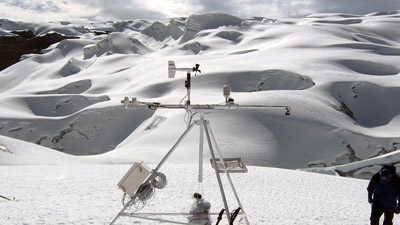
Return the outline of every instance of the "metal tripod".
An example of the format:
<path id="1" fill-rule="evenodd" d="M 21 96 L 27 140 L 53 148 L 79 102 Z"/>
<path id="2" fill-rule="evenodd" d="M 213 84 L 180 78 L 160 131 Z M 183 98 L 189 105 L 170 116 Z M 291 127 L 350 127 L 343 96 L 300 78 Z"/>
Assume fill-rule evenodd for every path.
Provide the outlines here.
<path id="1" fill-rule="evenodd" d="M 148 177 L 143 183 L 143 185 L 148 184 L 156 177 L 159 170 L 190 131 L 194 125 L 200 125 L 199 162 L 199 183 L 203 182 L 203 156 L 204 134 L 210 150 L 212 167 L 214 168 L 224 206 L 224 209 L 229 225 L 233 224 L 227 201 L 222 183 L 221 178 L 219 173 L 225 173 L 237 201 L 241 209 L 241 213 L 246 224 L 249 224 L 246 214 L 237 194 L 229 173 L 240 172 L 248 172 L 240 158 L 231 159 L 223 158 L 209 124 L 209 121 L 204 120 L 204 114 L 200 112 L 200 119 L 189 123 L 188 127 L 181 136 Z M 283 108 L 286 110 L 285 114 L 290 116 L 290 107 L 283 105 L 278 106 L 252 105 L 237 105 L 230 96 L 231 89 L 229 85 L 223 86 L 223 94 L 225 98 L 225 104 L 211 104 L 195 105 L 191 104 L 190 96 L 191 84 L 191 73 L 194 72 L 196 74 L 201 72 L 198 64 L 191 68 L 176 68 L 174 61 L 168 61 L 168 78 L 174 78 L 176 71 L 183 71 L 187 72 L 187 79 L 184 84 L 187 90 L 187 100 L 185 104 L 174 104 L 170 105 L 157 102 L 144 102 L 138 101 L 136 97 L 131 99 L 125 97 L 121 102 L 125 107 L 132 106 L 134 107 L 143 105 L 152 110 L 156 110 L 159 108 L 192 110 L 227 110 L 241 108 Z M 178 224 L 190 224 L 186 223 L 147 217 L 150 215 L 189 215 L 182 213 L 130 213 L 126 212 L 135 202 L 139 196 L 139 190 L 134 195 L 109 225 L 113 225 L 121 216 L 134 217 L 141 219 L 145 219 Z M 215 153 L 219 156 L 216 158 Z"/>
<path id="2" fill-rule="evenodd" d="M 168 152 L 163 158 L 144 183 L 145 184 L 151 181 L 162 166 L 168 159 L 183 140 L 196 124 L 200 126 L 199 160 L 199 183 L 202 183 L 203 177 L 203 157 L 204 135 L 205 135 L 210 151 L 211 159 L 218 183 L 222 200 L 224 205 L 225 212 L 229 225 L 233 224 L 230 213 L 225 193 L 220 174 L 221 172 L 225 173 L 237 201 L 241 209 L 242 218 L 247 225 L 249 224 L 245 211 L 234 186 L 224 159 L 219 149 L 215 138 L 209 125 L 209 121 L 204 119 L 204 115 L 201 113 L 200 119 L 190 123 L 184 132 Z M 135 194 L 109 225 L 113 225 L 121 216 L 138 218 L 139 219 L 144 219 L 162 222 L 165 222 L 177 224 L 191 224 L 189 223 L 185 223 L 148 217 L 152 215 L 190 215 L 186 213 L 131 213 L 126 211 L 134 202 L 138 195 L 136 192 Z M 218 155 L 218 160 L 215 155 L 215 151 Z"/>

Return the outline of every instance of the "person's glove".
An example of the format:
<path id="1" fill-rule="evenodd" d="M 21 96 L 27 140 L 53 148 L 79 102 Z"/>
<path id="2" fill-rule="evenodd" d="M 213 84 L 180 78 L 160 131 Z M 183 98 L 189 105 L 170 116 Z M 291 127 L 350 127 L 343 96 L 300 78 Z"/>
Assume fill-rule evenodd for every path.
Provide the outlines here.
<path id="1" fill-rule="evenodd" d="M 368 201 L 371 205 L 373 202 L 373 194 L 374 193 L 370 192 L 368 194 Z"/>
<path id="2" fill-rule="evenodd" d="M 399 214 L 400 212 L 400 204 L 395 210 L 394 212 L 395 214 Z"/>

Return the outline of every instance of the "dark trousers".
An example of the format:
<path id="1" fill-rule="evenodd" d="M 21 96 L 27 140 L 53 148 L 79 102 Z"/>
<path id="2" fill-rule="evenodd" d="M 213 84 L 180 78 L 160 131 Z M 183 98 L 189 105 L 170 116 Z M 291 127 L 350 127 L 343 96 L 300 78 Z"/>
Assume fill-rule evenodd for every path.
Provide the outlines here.
<path id="1" fill-rule="evenodd" d="M 393 221 L 394 213 L 389 211 L 385 211 L 385 210 L 375 203 L 373 203 L 371 207 L 371 218 L 370 216 L 371 225 L 379 225 L 379 221 L 382 215 L 384 214 L 384 220 L 383 225 L 393 225 Z"/>

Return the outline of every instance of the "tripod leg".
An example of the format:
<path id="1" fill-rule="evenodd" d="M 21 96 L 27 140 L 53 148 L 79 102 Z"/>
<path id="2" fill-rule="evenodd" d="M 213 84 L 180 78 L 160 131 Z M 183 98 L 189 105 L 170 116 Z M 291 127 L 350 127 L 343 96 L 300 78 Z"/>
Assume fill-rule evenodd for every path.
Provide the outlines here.
<path id="1" fill-rule="evenodd" d="M 156 168 L 153 170 L 157 173 L 160 168 L 165 162 L 173 152 L 179 145 L 189 132 L 192 128 L 193 128 L 194 124 L 193 122 L 185 131 L 174 145 L 164 157 L 160 162 Z"/>
<path id="2" fill-rule="evenodd" d="M 244 210 L 241 202 L 234 186 L 231 178 L 229 173 L 225 168 L 225 173 L 229 182 L 230 185 L 235 197 L 240 207 L 239 207 L 242 211 L 244 215 L 244 217 L 246 224 L 249 224 L 249 222 L 247 218 L 246 214 Z M 209 127 L 208 127 L 210 134 L 210 135 L 215 146 L 216 146 L 216 150 L 220 157 L 222 163 L 225 164 L 223 160 L 222 154 L 221 153 L 217 145 L 216 140 L 212 131 Z"/>
<path id="3" fill-rule="evenodd" d="M 13 200 L 4 196 L 0 195 L 0 198 L 7 199 L 5 200 L 11 201 Z"/>
<path id="4" fill-rule="evenodd" d="M 209 126 L 207 126 L 207 122 L 209 121 L 204 121 L 205 131 L 205 132 L 209 146 L 210 151 L 213 162 L 216 175 L 220 190 L 222 198 L 224 203 L 224 207 L 226 211 L 227 219 L 228 217 L 228 222 L 231 223 L 231 220 L 228 206 L 225 194 L 222 183 L 219 173 L 217 164 L 216 163 L 216 159 L 215 157 L 211 139 L 210 137 Z"/>
<path id="5" fill-rule="evenodd" d="M 199 169 L 198 182 L 201 183 L 202 183 L 203 179 L 203 154 L 204 136 L 204 116 L 205 115 L 201 114 L 200 125 L 200 134 L 199 151 Z"/>

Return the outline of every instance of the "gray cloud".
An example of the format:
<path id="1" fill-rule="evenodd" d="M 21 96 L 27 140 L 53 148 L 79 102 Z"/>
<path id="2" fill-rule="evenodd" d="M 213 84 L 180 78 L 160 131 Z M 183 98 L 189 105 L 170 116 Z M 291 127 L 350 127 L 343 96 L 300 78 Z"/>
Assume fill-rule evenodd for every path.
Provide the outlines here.
<path id="1" fill-rule="evenodd" d="M 295 17 L 307 15 L 314 12 L 313 8 L 311 8 L 312 4 L 312 0 L 244 0 L 240 1 L 230 0 L 221 1 L 205 0 L 198 0 L 193 7 L 197 9 L 196 13 L 222 12 L 242 17 L 262 16 L 269 17 Z"/>
<path id="2" fill-rule="evenodd" d="M 18 8 L 25 10 L 29 10 L 41 12 L 44 11 L 51 11 L 55 12 L 59 11 L 59 9 L 56 4 L 50 1 L 33 1 L 13 0 L 14 1 L 8 0 L 4 0 L 3 4 L 13 7 Z"/>
<path id="3" fill-rule="evenodd" d="M 13 20 L 28 21 L 54 21 L 71 20 L 69 21 L 84 20 L 90 18 L 94 18 L 98 15 L 98 11 L 94 8 L 90 8 L 73 2 L 59 1 L 52 1 L 32 0 L 28 1 L 18 0 L 4 0 L 0 2 L 0 15 L 4 18 Z"/>
<path id="4" fill-rule="evenodd" d="M 241 17 L 263 16 L 272 18 L 291 17 L 301 17 L 316 13 L 345 13 L 362 15 L 367 13 L 396 10 L 400 9 L 400 0 L 281 0 L 227 0 L 223 1 L 207 0 L 149 0 L 145 1 L 135 0 L 88 0 L 84 1 L 78 0 L 61 1 L 57 0 L 32 0 L 28 1 L 20 0 L 2 0 L 0 3 L 0 15 L 6 18 L 21 20 L 45 20 L 49 21 L 62 20 L 82 20 L 86 19 L 99 21 L 114 20 L 143 19 L 162 19 L 180 16 L 188 16 L 192 14 L 201 14 L 213 12 L 219 12 L 226 13 Z"/>
<path id="5" fill-rule="evenodd" d="M 220 12 L 233 13 L 237 6 L 237 3 L 234 2 L 236 1 L 228 0 L 221 1 L 209 0 L 199 0 L 197 4 L 201 7 L 199 9 L 199 12 L 203 13 Z"/>
<path id="6" fill-rule="evenodd" d="M 132 19 L 154 19 L 165 18 L 166 14 L 163 13 L 162 8 L 150 8 L 144 6 L 143 1 L 137 0 L 112 0 L 114 1 L 106 0 L 85 0 L 87 1 L 74 0 L 75 2 L 86 5 L 93 8 L 99 9 L 101 13 L 100 17 L 119 19 L 123 20 Z"/>
<path id="7" fill-rule="evenodd" d="M 362 15 L 370 13 L 377 12 L 396 10 L 400 9 L 400 0 L 350 0 L 352 1 L 344 0 L 338 0 L 334 1 L 328 0 L 315 0 L 314 7 L 317 12 L 332 13 L 337 13 L 339 12 Z"/>
<path id="8" fill-rule="evenodd" d="M 343 0 L 264 0 L 244 0 L 240 1 L 228 0 L 224 1 L 202 0 L 198 0 L 196 3 L 202 7 L 201 13 L 210 12 L 226 12 L 235 15 L 247 17 L 252 16 L 281 17 L 300 17 L 316 13 L 345 13 L 362 15 L 374 12 L 384 11 L 399 10 L 400 8 L 400 0 Z"/>

